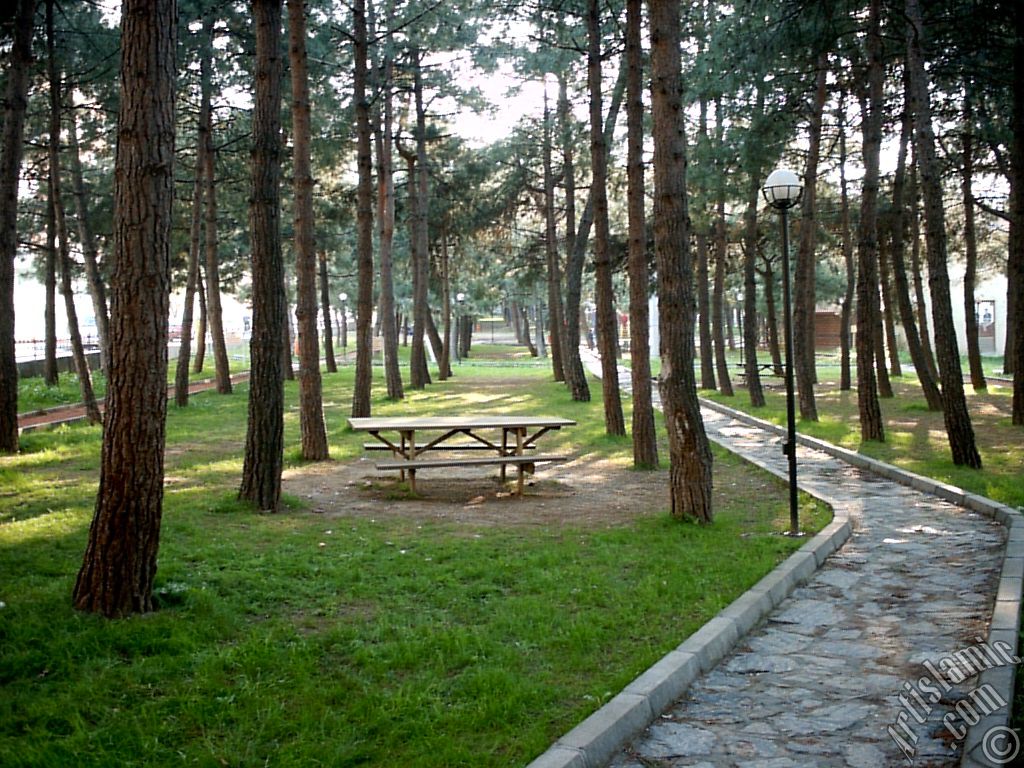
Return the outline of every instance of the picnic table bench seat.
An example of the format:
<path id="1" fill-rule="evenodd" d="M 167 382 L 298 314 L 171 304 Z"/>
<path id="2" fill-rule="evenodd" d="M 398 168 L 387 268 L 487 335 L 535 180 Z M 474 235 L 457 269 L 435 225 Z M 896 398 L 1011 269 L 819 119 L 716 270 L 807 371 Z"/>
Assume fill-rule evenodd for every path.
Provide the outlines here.
<path id="1" fill-rule="evenodd" d="M 462 457 L 400 460 L 379 462 L 375 465 L 377 469 L 382 471 L 395 470 L 412 470 L 428 468 L 498 465 L 520 465 L 526 467 L 530 465 L 541 463 L 561 463 L 569 460 L 569 456 L 545 455 L 513 455 L 500 457 L 460 458 Z"/>

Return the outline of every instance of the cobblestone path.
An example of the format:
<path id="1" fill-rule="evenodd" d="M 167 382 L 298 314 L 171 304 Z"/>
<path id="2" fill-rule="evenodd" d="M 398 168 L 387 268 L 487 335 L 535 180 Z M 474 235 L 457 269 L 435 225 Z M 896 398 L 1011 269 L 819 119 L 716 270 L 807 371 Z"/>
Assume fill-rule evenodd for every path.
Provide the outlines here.
<path id="1" fill-rule="evenodd" d="M 800 487 L 826 496 L 849 509 L 853 537 L 764 621 L 748 633 L 719 665 L 691 685 L 686 694 L 610 764 L 615 768 L 670 766 L 786 768 L 798 766 L 868 768 L 887 766 L 954 766 L 960 763 L 961 729 L 954 720 L 952 734 L 942 720 L 974 687 L 974 677 L 957 683 L 955 672 L 940 681 L 926 666 L 947 671 L 949 654 L 973 647 L 985 638 L 998 582 L 1004 544 L 1004 527 L 981 515 L 850 466 L 823 453 L 801 446 L 798 450 Z M 786 472 L 780 437 L 706 408 L 702 411 L 709 437 L 735 451 Z M 933 696 L 916 683 L 928 675 L 939 693 Z M 897 729 L 902 746 L 886 731 L 905 712 Z"/>

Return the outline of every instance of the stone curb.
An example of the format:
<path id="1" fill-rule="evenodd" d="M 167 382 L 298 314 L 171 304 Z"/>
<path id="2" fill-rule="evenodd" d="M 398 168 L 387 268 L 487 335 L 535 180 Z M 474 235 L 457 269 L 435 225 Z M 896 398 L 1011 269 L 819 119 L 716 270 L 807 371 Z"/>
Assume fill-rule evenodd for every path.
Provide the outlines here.
<path id="1" fill-rule="evenodd" d="M 715 667 L 744 635 L 761 621 L 799 585 L 806 581 L 851 535 L 849 511 L 843 503 L 821 492 L 808 492 L 833 507 L 833 520 L 799 549 L 689 637 L 684 642 L 645 671 L 616 696 L 559 739 L 545 752 L 529 764 L 528 768 L 597 768 L 606 764 L 614 754 L 649 725 L 674 701 L 680 698 L 695 679 Z M 743 456 L 747 461 L 787 481 L 787 474 L 757 459 Z"/>
<path id="2" fill-rule="evenodd" d="M 1017 655 L 1024 579 L 1024 517 L 1015 509 L 957 487 L 898 468 L 821 440 L 797 433 L 797 442 L 898 483 L 935 496 L 999 522 L 1008 530 L 999 584 L 986 642 L 990 645 L 1001 641 L 1012 648 L 1011 654 Z M 993 760 L 986 751 L 1000 745 L 986 745 L 985 737 L 996 729 L 1008 729 L 1012 713 L 1015 666 L 995 667 L 981 674 L 978 686 L 990 685 L 1007 705 L 988 715 L 969 728 L 965 740 L 961 765 L 965 768 L 992 768 L 1010 763 Z M 786 432 L 784 428 L 715 402 L 701 399 L 701 405 L 735 419 L 782 435 Z"/>

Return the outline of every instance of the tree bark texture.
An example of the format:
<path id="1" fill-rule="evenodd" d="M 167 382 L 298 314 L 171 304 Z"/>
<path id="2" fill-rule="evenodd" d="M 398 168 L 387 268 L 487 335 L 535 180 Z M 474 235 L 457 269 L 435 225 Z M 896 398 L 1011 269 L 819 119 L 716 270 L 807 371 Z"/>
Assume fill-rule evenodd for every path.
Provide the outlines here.
<path id="1" fill-rule="evenodd" d="M 961 188 L 964 208 L 964 225 L 965 265 L 964 288 L 965 329 L 970 375 L 972 386 L 976 392 L 987 389 L 987 384 L 983 370 L 978 333 L 977 311 L 975 301 L 975 291 L 978 259 L 974 201 L 972 179 L 974 171 L 973 111 L 971 91 L 973 86 L 969 81 L 965 83 L 963 109 Z"/>
<path id="2" fill-rule="evenodd" d="M 851 232 L 848 187 L 846 175 L 846 161 L 847 157 L 845 120 L 846 110 L 845 91 L 840 91 L 838 113 L 839 161 L 841 206 L 840 212 L 841 243 L 846 275 L 846 285 L 841 306 L 840 329 L 840 390 L 847 391 L 851 388 L 851 320 L 855 295 L 856 275 L 853 252 L 853 240 Z"/>
<path id="3" fill-rule="evenodd" d="M 113 270 L 111 277 L 111 342 L 106 414 L 96 506 L 83 559 L 72 596 L 75 608 L 113 618 L 152 610 L 152 589 L 156 571 L 163 498 L 165 427 L 167 400 L 167 340 L 170 285 L 170 249 L 174 179 L 176 3 L 172 0 L 125 0 L 122 6 L 120 99 L 114 184 Z"/>
<path id="4" fill-rule="evenodd" d="M 891 225 L 891 216 L 884 218 L 884 225 L 880 221 L 879 244 L 879 267 L 882 317 L 882 326 L 885 337 L 885 349 L 888 355 L 888 370 L 892 376 L 902 376 L 902 368 L 900 364 L 898 347 L 895 329 L 894 302 L 891 285 L 892 281 L 892 274 L 890 253 L 892 236 Z"/>
<path id="5" fill-rule="evenodd" d="M 828 53 L 823 51 L 817 58 L 815 87 L 808 132 L 808 151 L 804 177 L 804 186 L 801 204 L 801 221 L 794 276 L 794 296 L 793 319 L 794 346 L 793 355 L 798 395 L 798 402 L 801 419 L 818 421 L 814 389 L 817 380 L 815 358 L 816 266 L 818 166 L 820 158 L 823 116 L 827 93 Z"/>
<path id="6" fill-rule="evenodd" d="M 318 249 L 318 267 L 320 302 L 320 311 L 323 322 L 323 327 L 326 370 L 330 373 L 337 373 L 337 363 L 334 350 L 332 312 L 330 298 L 330 286 L 327 268 L 327 252 L 323 249 Z"/>
<path id="7" fill-rule="evenodd" d="M 100 361 L 102 370 L 107 371 L 107 351 L 109 343 L 109 318 L 106 286 L 100 271 L 95 237 L 90 218 L 91 214 L 87 200 L 80 154 L 75 107 L 68 110 L 68 145 L 73 196 L 75 201 L 75 206 L 78 232 L 87 282 L 93 306 L 100 352 Z"/>
<path id="8" fill-rule="evenodd" d="M 753 153 L 745 153 L 748 176 L 747 200 L 743 220 L 743 282 L 744 286 L 743 305 L 744 372 L 751 406 L 756 408 L 765 406 L 765 401 L 757 358 L 757 345 L 758 341 L 756 269 L 758 230 L 758 205 L 761 195 L 762 175 L 760 159 Z M 756 88 L 755 104 L 751 119 L 750 130 L 753 134 L 764 118 L 765 89 L 759 84 Z"/>
<path id="9" fill-rule="evenodd" d="M 583 267 L 590 233 L 594 219 L 594 190 L 592 185 L 577 229 L 575 225 L 575 195 L 571 157 L 572 135 L 567 90 L 564 77 L 560 77 L 559 112 L 565 162 L 562 170 L 566 185 L 567 257 L 566 264 L 566 294 L 564 308 L 566 339 L 563 364 L 567 382 L 575 401 L 589 401 L 590 394 L 579 353 L 579 330 L 582 320 L 580 305 Z M 625 57 L 623 57 L 605 121 L 604 130 L 604 139 L 606 150 L 611 143 L 625 91 L 626 75 Z M 538 333 L 538 342 L 542 341 L 542 336 Z"/>
<path id="10" fill-rule="evenodd" d="M 701 389 L 716 390 L 714 348 L 712 337 L 712 322 L 710 277 L 710 262 L 708 236 L 704 231 L 695 234 L 695 243 L 697 262 L 697 274 L 698 332 L 700 351 Z"/>
<path id="11" fill-rule="evenodd" d="M 602 370 L 602 386 L 606 433 L 613 435 L 625 435 L 625 425 L 618 379 L 617 352 L 617 336 L 618 328 L 612 283 L 607 191 L 607 175 L 608 153 L 603 127 L 601 80 L 601 32 L 598 0 L 588 0 L 588 78 L 591 144 L 592 184 L 591 189 L 594 205 L 594 241 L 595 283 L 598 344 Z"/>
<path id="12" fill-rule="evenodd" d="M 660 392 L 669 438 L 671 515 L 709 523 L 712 518 L 712 458 L 697 399 L 693 360 L 694 303 L 686 191 L 686 148 L 683 117 L 683 85 L 680 54 L 680 5 L 678 0 L 648 0 L 651 46 L 651 80 L 654 152 L 654 235 L 657 264 L 662 367 L 659 377 Z"/>
<path id="13" fill-rule="evenodd" d="M 1014 425 L 1024 425 L 1024 303 L 1020 299 L 1019 292 L 1024 286 L 1024 14 L 1017 12 L 1015 20 L 1015 39 L 1013 51 L 1013 68 L 1014 76 L 1012 120 L 1013 136 L 1011 147 L 1011 226 L 1010 249 L 1008 256 L 1008 279 L 1010 290 L 1017 290 L 1013 314 L 1007 319 L 1013 330 L 1013 344 L 1007 357 L 1012 358 L 1014 378 L 1011 419 Z"/>
<path id="14" fill-rule="evenodd" d="M 286 301 L 280 231 L 280 170 L 282 157 L 281 122 L 282 63 L 281 42 L 282 0 L 253 0 L 256 47 L 254 104 L 252 122 L 252 176 L 249 212 L 253 262 L 251 364 L 248 421 L 242 479 L 239 496 L 263 511 L 279 511 L 283 458 L 283 354 L 287 353 Z"/>
<path id="15" fill-rule="evenodd" d="M 356 316 L 356 366 L 351 413 L 352 417 L 368 417 L 371 413 L 372 365 L 372 326 L 374 273 L 372 232 L 373 226 L 372 197 L 372 171 L 370 109 L 367 94 L 368 38 L 365 0 L 355 0 L 353 7 L 354 63 L 354 98 L 356 117 L 357 158 L 358 176 L 356 230 L 357 237 L 356 254 L 358 285 Z"/>
<path id="16" fill-rule="evenodd" d="M 645 212 L 645 186 L 643 160 L 643 55 L 641 41 L 642 17 L 642 0 L 626 0 L 626 24 L 627 90 L 626 111 L 627 117 L 628 255 L 631 379 L 633 407 L 632 428 L 634 466 L 638 468 L 653 468 L 658 466 L 657 438 L 651 386 L 648 292 L 647 242 Z"/>
<path id="17" fill-rule="evenodd" d="M 197 271 L 196 291 L 199 301 L 199 319 L 195 335 L 196 339 L 196 349 L 195 358 L 192 369 L 196 374 L 204 370 L 207 329 L 207 310 L 204 271 L 201 261 Z"/>
<path id="18" fill-rule="evenodd" d="M 442 313 L 442 326 L 441 341 L 442 352 L 439 358 L 439 380 L 444 381 L 452 375 L 450 364 L 452 353 L 451 341 L 452 331 L 451 321 L 452 317 L 452 311 L 450 281 L 450 257 L 448 243 L 447 223 L 442 224 L 441 241 L 441 253 L 440 266 Z"/>
<path id="19" fill-rule="evenodd" d="M 429 234 L 428 223 L 429 201 L 429 186 L 426 147 L 426 116 L 423 98 L 422 64 L 423 52 L 415 47 L 410 54 L 413 71 L 413 92 L 416 121 L 415 140 L 415 164 L 409 177 L 412 235 L 411 251 L 413 274 L 413 334 L 410 352 L 410 389 L 422 389 L 431 382 L 425 348 L 428 307 L 429 269 Z M 410 196 L 415 186 L 415 199 Z"/>
<path id="20" fill-rule="evenodd" d="M 884 74 L 880 25 L 880 0 L 871 0 L 870 5 L 866 46 L 867 60 L 867 93 L 861 96 L 864 175 L 862 185 L 858 246 L 857 306 L 856 315 L 857 390 L 862 440 L 884 441 L 884 427 L 878 395 L 878 388 L 875 370 L 875 324 L 878 289 L 878 223 L 879 158 L 882 135 L 883 85 Z"/>
<path id="21" fill-rule="evenodd" d="M 907 161 L 908 149 L 913 128 L 909 102 L 909 95 L 906 90 L 908 83 L 905 75 L 904 109 L 893 189 L 893 232 L 891 253 L 896 299 L 909 353 L 929 409 L 937 412 L 942 409 L 942 398 L 930 365 L 926 357 L 912 303 L 905 261 L 905 244 L 908 232 L 906 191 Z"/>
<path id="22" fill-rule="evenodd" d="M 379 100 L 381 103 L 375 141 L 375 147 L 377 154 L 378 212 L 378 255 L 380 279 L 380 293 L 378 307 L 381 317 L 381 331 L 384 354 L 387 397 L 393 401 L 404 398 L 404 392 L 398 355 L 398 332 L 395 307 L 393 270 L 393 248 L 395 229 L 394 148 L 392 132 L 393 120 L 393 104 L 392 85 L 394 66 L 392 52 L 393 46 L 389 31 L 383 61 Z M 384 25 L 390 30 L 393 4 L 389 2 Z"/>
<path id="23" fill-rule="evenodd" d="M 205 187 L 205 263 L 206 285 L 206 324 L 210 334 L 214 358 L 216 389 L 219 394 L 230 394 L 232 390 L 229 362 L 224 334 L 219 272 L 216 167 L 216 154 L 213 143 L 212 109 L 210 105 L 212 98 L 212 83 L 213 19 L 208 13 L 204 20 L 205 50 L 201 59 L 200 76 L 202 99 L 206 105 L 201 111 L 205 115 L 206 128 L 199 137 L 207 143 L 202 154 L 205 165 L 204 179 Z"/>
<path id="24" fill-rule="evenodd" d="M 910 218 L 911 274 L 916 308 L 915 315 L 919 329 L 922 352 L 932 379 L 938 389 L 938 370 L 931 341 L 930 323 L 928 317 L 921 260 L 920 201 L 918 188 L 916 163 L 912 163 L 910 168 L 908 190 L 909 195 L 908 212 Z M 913 129 L 911 121 L 911 134 Z"/>
<path id="25" fill-rule="evenodd" d="M 175 371 L 175 406 L 180 407 L 187 407 L 189 400 L 189 370 L 191 362 L 191 349 L 194 321 L 194 309 L 199 268 L 199 257 L 202 223 L 203 183 L 203 161 L 199 155 L 201 142 L 197 142 L 197 153 L 190 219 L 188 262 L 184 304 L 182 317 L 180 342 Z"/>
<path id="26" fill-rule="evenodd" d="M 91 382 L 91 375 L 82 340 L 74 300 L 72 266 L 70 251 L 69 231 L 64 203 L 60 157 L 60 139 L 62 124 L 63 89 L 61 76 L 57 66 L 53 22 L 54 0 L 46 0 L 46 30 L 47 64 L 50 104 L 48 153 L 49 167 L 49 202 L 52 207 L 58 241 L 58 262 L 60 277 L 60 291 L 64 298 L 71 351 L 79 383 L 81 398 L 89 423 L 99 424 L 102 420 Z"/>
<path id="27" fill-rule="evenodd" d="M 544 110 L 543 115 L 542 163 L 543 167 L 543 211 L 545 226 L 545 235 L 544 240 L 546 263 L 546 280 L 548 297 L 551 358 L 554 381 L 565 381 L 563 357 L 563 343 L 565 332 L 563 313 L 561 269 L 557 237 L 554 187 L 555 183 L 552 167 L 552 119 L 548 105 L 548 97 L 546 87 L 543 97 Z"/>
<path id="28" fill-rule="evenodd" d="M 17 409 L 18 376 L 15 351 L 14 268 L 18 242 L 17 229 L 18 197 L 28 83 L 32 65 L 31 41 L 33 32 L 34 0 L 17 0 L 13 41 L 7 70 L 3 132 L 0 138 L 0 261 L 0 453 L 15 453 L 19 448 Z"/>
<path id="29" fill-rule="evenodd" d="M 314 180 L 312 175 L 310 142 L 311 134 L 306 35 L 305 0 L 288 0 L 289 40 L 289 58 L 292 92 L 293 174 L 294 199 L 293 204 L 295 238 L 294 245 L 296 284 L 296 315 L 298 327 L 300 425 L 301 453 L 304 459 L 316 461 L 328 458 L 329 454 L 323 407 L 317 301 L 317 260 L 313 214 L 313 194 Z"/>
<path id="30" fill-rule="evenodd" d="M 929 286 L 932 302 L 932 318 L 935 331 L 935 348 L 943 397 L 945 424 L 954 464 L 981 469 L 981 458 L 978 452 L 963 386 L 963 377 L 952 312 L 947 264 L 948 260 L 942 185 L 932 126 L 927 76 L 923 62 L 921 37 L 923 30 L 922 14 L 918 0 L 906 0 L 905 7 L 908 22 L 907 61 L 910 77 L 911 108 L 914 116 L 914 137 L 922 194 L 925 202 L 926 250 L 929 272 Z"/>
<path id="31" fill-rule="evenodd" d="M 202 230 L 206 164 L 203 155 L 209 145 L 205 138 L 209 125 L 205 111 L 210 109 L 210 100 L 203 95 L 201 85 L 200 111 L 197 122 L 197 131 L 195 173 L 189 233 L 188 268 L 184 306 L 181 327 L 181 336 L 175 375 L 175 403 L 177 407 L 187 407 L 189 400 L 189 372 L 194 321 L 194 308 L 199 277 L 199 264 Z M 204 17 L 203 30 L 204 34 L 200 68 L 208 65 L 203 63 L 207 55 L 211 55 L 212 46 L 208 46 L 207 27 L 211 22 Z"/>
<path id="32" fill-rule="evenodd" d="M 49 199 L 49 189 L 45 200 L 46 220 L 45 271 L 44 283 L 45 287 L 45 300 L 44 317 L 45 329 L 44 352 L 44 380 L 47 386 L 56 386 L 59 382 L 56 354 L 56 279 L 57 261 L 56 224 L 54 211 Z"/>
<path id="33" fill-rule="evenodd" d="M 778 315 L 776 307 L 775 290 L 775 280 L 772 260 L 761 255 L 765 267 L 761 273 L 764 289 L 769 348 L 775 375 L 784 376 L 784 370 L 778 328 Z"/>

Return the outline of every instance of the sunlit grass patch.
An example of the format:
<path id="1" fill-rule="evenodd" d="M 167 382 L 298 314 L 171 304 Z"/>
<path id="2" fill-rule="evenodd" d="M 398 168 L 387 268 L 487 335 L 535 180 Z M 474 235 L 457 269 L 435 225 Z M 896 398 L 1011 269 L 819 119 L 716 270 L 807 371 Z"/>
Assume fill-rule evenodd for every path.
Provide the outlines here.
<path id="1" fill-rule="evenodd" d="M 165 497 L 154 614 L 113 622 L 71 611 L 70 592 L 81 560 L 98 481 L 99 430 L 80 427 L 38 433 L 28 441 L 29 453 L 0 460 L 0 470 L 20 491 L 0 497 L 0 688 L 0 765 L 307 765 L 500 766 L 524 764 L 735 598 L 801 543 L 778 535 L 789 517 L 784 484 L 715 448 L 716 522 L 705 527 L 671 520 L 664 509 L 644 509 L 612 526 L 518 526 L 492 523 L 314 514 L 304 497 L 286 494 L 283 514 L 261 514 L 237 499 L 244 449 L 248 388 L 236 387 L 233 395 L 202 394 L 168 415 Z M 610 470 L 631 464 L 631 439 L 605 435 L 598 383 L 591 381 L 594 402 L 576 404 L 546 368 L 465 366 L 447 383 L 438 382 L 398 403 L 388 403 L 377 385 L 373 407 L 379 415 L 482 412 L 550 413 L 576 419 L 579 425 L 544 437 L 551 450 L 605 460 Z M 332 458 L 339 463 L 360 456 L 365 436 L 344 429 L 351 401 L 352 366 L 323 377 Z M 296 448 L 299 430 L 291 409 L 286 432 L 286 465 L 305 468 Z M 802 516 L 812 531 L 828 520 L 828 510 L 803 498 Z M 23 494 L 35 516 L 9 522 Z M 285 387 L 290 409 L 297 403 L 297 385 Z"/>

